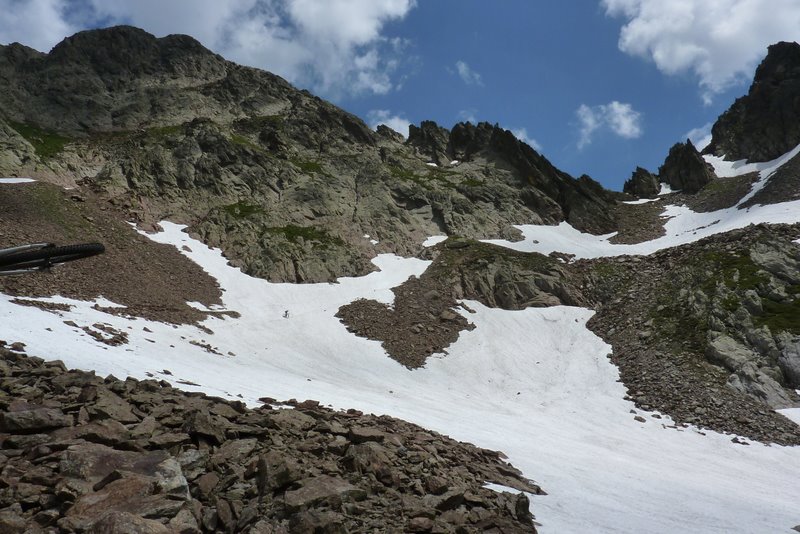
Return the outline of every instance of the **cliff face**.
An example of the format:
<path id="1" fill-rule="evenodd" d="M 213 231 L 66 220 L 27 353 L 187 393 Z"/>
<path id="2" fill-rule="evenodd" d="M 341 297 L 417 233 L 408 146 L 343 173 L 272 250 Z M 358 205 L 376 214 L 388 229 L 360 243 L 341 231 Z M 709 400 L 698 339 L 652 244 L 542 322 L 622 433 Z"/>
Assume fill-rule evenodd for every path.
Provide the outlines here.
<path id="1" fill-rule="evenodd" d="M 717 120 L 712 129 L 712 141 L 703 153 L 725 156 L 730 160 L 769 161 L 791 150 L 800 143 L 800 44 L 793 42 L 782 42 L 770 46 L 766 57 L 756 70 L 755 77 L 747 95 L 740 98 Z"/>
<path id="2" fill-rule="evenodd" d="M 375 133 L 358 118 L 269 73 L 228 62 L 185 35 L 157 39 L 138 28 L 122 27 L 82 32 L 65 40 L 46 55 L 18 45 L 0 47 L 0 174 L 29 175 L 63 185 L 87 184 L 129 212 L 131 218 L 146 225 L 166 217 L 188 224 L 211 245 L 221 246 L 233 261 L 250 273 L 277 281 L 326 281 L 340 276 L 364 274 L 372 268 L 369 261 L 377 252 L 418 253 L 423 238 L 442 233 L 477 238 L 516 237 L 514 224 L 535 223 L 554 224 L 566 220 L 582 230 L 603 234 L 617 229 L 610 208 L 615 196 L 587 177 L 572 178 L 507 131 L 489 124 L 458 124 L 451 132 L 429 121 L 412 128 L 407 142 L 386 127 Z"/>

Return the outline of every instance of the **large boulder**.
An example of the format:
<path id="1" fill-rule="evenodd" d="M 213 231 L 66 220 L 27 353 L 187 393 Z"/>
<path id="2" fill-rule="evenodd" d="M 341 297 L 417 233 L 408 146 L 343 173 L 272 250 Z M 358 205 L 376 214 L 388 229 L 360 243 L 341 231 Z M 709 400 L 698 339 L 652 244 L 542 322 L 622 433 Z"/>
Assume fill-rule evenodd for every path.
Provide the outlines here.
<path id="1" fill-rule="evenodd" d="M 660 193 L 660 185 L 657 176 L 642 167 L 637 167 L 630 179 L 625 182 L 623 188 L 623 192 L 630 194 L 639 198 L 654 198 Z"/>
<path id="2" fill-rule="evenodd" d="M 800 144 L 800 44 L 793 42 L 781 42 L 770 46 L 767 55 L 757 69 L 754 79 L 747 95 L 740 98 L 717 120 L 712 129 L 712 141 L 703 152 L 725 157 L 730 160 L 768 161 L 776 158 Z"/>
<path id="3" fill-rule="evenodd" d="M 665 162 L 659 169 L 658 175 L 661 182 L 666 183 L 673 189 L 692 194 L 697 192 L 710 182 L 715 176 L 713 169 L 702 157 L 689 139 L 684 143 L 677 143 L 670 150 Z"/>

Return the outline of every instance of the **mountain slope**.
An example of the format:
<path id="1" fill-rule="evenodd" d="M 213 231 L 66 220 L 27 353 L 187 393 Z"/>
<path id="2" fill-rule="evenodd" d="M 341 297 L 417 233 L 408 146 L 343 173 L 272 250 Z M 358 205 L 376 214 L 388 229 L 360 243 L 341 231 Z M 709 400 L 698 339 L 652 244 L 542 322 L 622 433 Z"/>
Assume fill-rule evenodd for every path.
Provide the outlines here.
<path id="1" fill-rule="evenodd" d="M 45 240 L 118 234 L 114 244 L 123 249 L 37 281 L 0 279 L 0 337 L 26 343 L 29 352 L 63 359 L 67 365 L 105 373 L 173 381 L 187 388 L 256 405 L 263 396 L 318 399 L 325 404 L 402 417 L 439 432 L 503 452 L 549 494 L 530 498 L 542 531 L 674 532 L 687 529 L 726 532 L 782 531 L 799 523 L 795 504 L 800 496 L 791 466 L 800 460 L 797 396 L 800 333 L 797 323 L 800 206 L 796 198 L 798 146 L 791 146 L 772 161 L 751 164 L 698 153 L 689 143 L 677 147 L 657 177 L 638 172 L 647 200 L 606 192 L 587 176 L 574 180 L 504 130 L 490 124 L 460 124 L 448 131 L 429 121 L 412 128 L 407 142 L 386 127 L 371 132 L 359 119 L 268 74 L 230 64 L 182 37 L 158 38 L 124 27 L 80 34 L 47 56 L 16 46 L 2 48 L 2 74 L 11 89 L 0 140 L 0 172 L 78 187 L 70 192 L 42 183 L 0 184 L 8 214 L 0 213 L 0 232 L 14 239 L 34 239 L 14 232 L 23 223 Z M 33 85 L 50 70 L 76 83 L 75 72 L 91 81 L 75 93 L 98 103 L 81 125 L 79 110 L 62 116 L 58 86 L 39 94 Z M 177 284 L 167 309 L 147 309 L 189 263 L 200 288 Z M 436 507 L 426 515 L 454 526 L 464 516 Z M 137 57 L 86 49 L 99 43 L 112 43 Z M 299 434 L 313 455 L 320 430 L 312 427 Z M 157 232 L 143 236 L 120 221 L 128 217 Z M 242 509 L 221 507 L 228 520 L 248 518 Z M 40 118 L 24 112 L 24 98 L 32 98 Z M 657 191 L 660 178 L 683 192 Z M 139 269 L 130 258 L 148 257 L 153 265 Z M 464 491 L 447 502 L 473 505 Z M 119 309 L 100 296 L 111 290 Z M 478 512 L 467 517 L 471 527 L 481 519 Z"/>
<path id="2" fill-rule="evenodd" d="M 609 208 L 615 196 L 587 177 L 576 180 L 552 166 L 545 158 L 497 126 L 461 124 L 449 132 L 428 123 L 432 139 L 440 137 L 450 158 L 436 166 L 426 165 L 436 158 L 422 137 L 413 135 L 407 142 L 386 128 L 374 133 L 359 119 L 303 91 L 299 91 L 272 74 L 227 62 L 184 35 L 159 39 L 132 27 L 80 32 L 43 55 L 17 45 L 0 48 L 0 77 L 7 88 L 0 97 L 5 123 L 0 123 L 0 174 L 25 174 L 62 184 L 84 182 L 128 209 L 132 219 L 149 225 L 165 217 L 189 224 L 208 242 L 223 248 L 228 256 L 252 274 L 276 281 L 322 281 L 369 272 L 375 251 L 369 239 L 380 241 L 377 251 L 415 254 L 426 235 L 445 233 L 478 238 L 515 236 L 512 223 L 526 222 L 552 224 L 566 219 L 580 228 L 605 234 L 616 227 Z"/>

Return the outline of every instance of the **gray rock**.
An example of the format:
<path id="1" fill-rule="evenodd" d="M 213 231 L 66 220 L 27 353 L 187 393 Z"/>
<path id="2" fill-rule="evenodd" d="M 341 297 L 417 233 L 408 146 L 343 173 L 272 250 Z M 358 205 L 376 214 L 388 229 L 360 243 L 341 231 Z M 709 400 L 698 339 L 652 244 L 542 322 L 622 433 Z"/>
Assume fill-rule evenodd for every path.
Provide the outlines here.
<path id="1" fill-rule="evenodd" d="M 30 407 L 33 409 L 26 409 L 21 411 L 9 412 L 3 413 L 0 422 L 2 429 L 8 432 L 23 433 L 34 433 L 43 430 L 65 427 L 72 425 L 72 418 L 64 414 L 61 410 L 53 408 L 38 408 Z"/>
<path id="2" fill-rule="evenodd" d="M 775 336 L 780 353 L 777 362 L 789 386 L 795 388 L 800 387 L 800 336 L 793 335 L 787 332 L 782 332 Z"/>
<path id="3" fill-rule="evenodd" d="M 217 416 L 213 416 L 201 411 L 194 411 L 186 416 L 186 420 L 181 429 L 192 437 L 199 437 L 210 438 L 217 444 L 223 443 L 225 439 L 225 430 L 228 425 L 227 421 L 222 418 Z"/>
<path id="4" fill-rule="evenodd" d="M 261 456 L 258 461 L 257 468 L 257 481 L 259 492 L 263 495 L 267 490 L 274 491 L 283 488 L 299 480 L 304 476 L 301 468 L 295 460 L 289 456 L 276 450 L 271 450 L 266 454 Z"/>
<path id="5" fill-rule="evenodd" d="M 147 519 L 131 513 L 125 512 L 111 512 L 104 515 L 97 521 L 92 524 L 86 531 L 87 534 L 170 534 L 171 531 L 161 523 L 155 520 Z"/>
<path id="6" fill-rule="evenodd" d="M 767 271 L 776 276 L 785 282 L 795 285 L 800 284 L 800 261 L 793 256 L 797 252 L 785 245 L 777 247 L 775 243 L 766 244 L 764 243 L 756 243 L 750 251 L 750 256 L 754 263 L 762 267 Z"/>
<path id="7" fill-rule="evenodd" d="M 323 503 L 334 508 L 340 506 L 343 502 L 358 501 L 366 499 L 366 493 L 363 489 L 353 485 L 343 479 L 326 475 L 306 478 L 297 482 L 301 485 L 298 489 L 286 491 L 284 497 L 285 505 L 290 512 L 296 512 L 317 506 Z"/>
<path id="8" fill-rule="evenodd" d="M 87 410 L 92 418 L 113 419 L 120 423 L 138 423 L 139 419 L 132 411 L 132 406 L 115 393 L 105 388 L 98 388 L 96 400 Z"/>
<path id="9" fill-rule="evenodd" d="M 774 409 L 780 409 L 794 407 L 794 404 L 784 389 L 777 381 L 762 370 L 758 368 L 756 363 L 751 361 L 744 364 L 729 378 L 728 385 L 734 389 L 749 395 Z"/>
<path id="10" fill-rule="evenodd" d="M 722 365 L 731 371 L 736 372 L 748 362 L 754 361 L 758 358 L 757 354 L 732 338 L 726 335 L 720 335 L 709 342 L 707 349 L 707 357 L 712 361 Z"/>

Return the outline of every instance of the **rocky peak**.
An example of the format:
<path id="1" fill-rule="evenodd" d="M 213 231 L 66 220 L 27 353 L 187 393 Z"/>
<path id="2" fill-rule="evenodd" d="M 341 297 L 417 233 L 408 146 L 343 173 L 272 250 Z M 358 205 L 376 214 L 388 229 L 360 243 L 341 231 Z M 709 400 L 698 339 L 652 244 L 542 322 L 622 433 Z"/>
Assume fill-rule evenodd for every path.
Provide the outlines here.
<path id="1" fill-rule="evenodd" d="M 659 169 L 659 180 L 667 184 L 673 189 L 679 190 L 691 194 L 696 193 L 716 177 L 711 166 L 704 160 L 691 141 L 687 139 L 686 143 L 677 143 L 670 150 L 665 162 Z"/>
<path id="2" fill-rule="evenodd" d="M 429 158 L 431 162 L 442 165 L 450 161 L 447 155 L 447 150 L 450 133 L 447 129 L 440 126 L 435 121 L 423 121 L 420 126 L 412 125 L 409 126 L 409 135 L 407 143 L 411 146 L 416 148 L 420 154 Z"/>
<path id="3" fill-rule="evenodd" d="M 786 80 L 796 79 L 800 78 L 800 45 L 796 42 L 779 42 L 768 47 L 768 53 L 766 57 L 759 66 L 756 71 L 754 79 L 754 84 L 767 84 L 776 85 Z"/>
<path id="4" fill-rule="evenodd" d="M 194 38 L 184 35 L 171 35 L 159 39 L 141 29 L 129 26 L 117 26 L 108 29 L 83 31 L 67 38 L 55 46 L 47 57 L 47 64 L 70 65 L 85 65 L 104 79 L 123 78 L 132 79 L 144 75 L 167 74 L 197 77 L 210 74 L 216 75 L 226 61 L 204 47 Z"/>
<path id="5" fill-rule="evenodd" d="M 452 154 L 453 158 L 462 161 L 467 161 L 471 159 L 473 155 L 488 147 L 494 132 L 494 127 L 490 124 L 486 122 L 481 122 L 476 126 L 469 122 L 463 122 L 455 125 L 451 131 L 448 146 L 448 151 Z"/>
<path id="6" fill-rule="evenodd" d="M 631 178 L 624 183 L 623 192 L 630 194 L 639 198 L 655 198 L 658 194 L 660 189 L 658 177 L 646 169 L 637 166 L 636 170 L 632 174 Z"/>
<path id="7" fill-rule="evenodd" d="M 703 153 L 725 156 L 731 160 L 768 161 L 776 158 L 800 144 L 800 44 L 793 42 L 780 42 L 769 47 L 767 56 L 757 68 L 754 80 L 747 95 L 740 98 L 717 120 L 712 129 L 712 141 Z"/>

